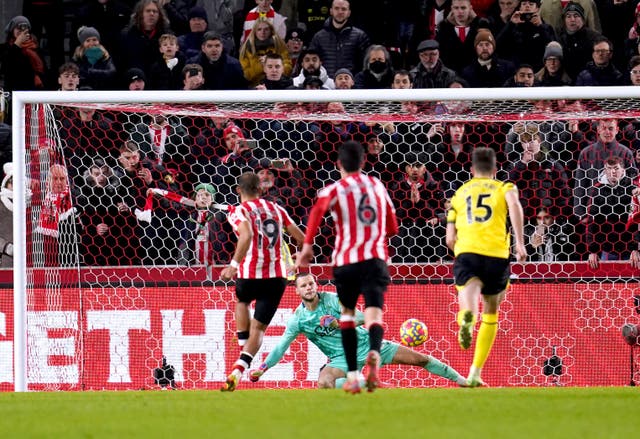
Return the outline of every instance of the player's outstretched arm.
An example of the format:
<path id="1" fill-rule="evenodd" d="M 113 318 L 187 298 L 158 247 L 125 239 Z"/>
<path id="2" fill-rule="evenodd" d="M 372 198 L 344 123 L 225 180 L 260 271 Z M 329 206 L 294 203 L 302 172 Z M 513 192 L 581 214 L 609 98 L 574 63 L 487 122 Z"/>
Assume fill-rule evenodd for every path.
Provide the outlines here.
<path id="1" fill-rule="evenodd" d="M 519 262 L 523 262 L 526 260 L 527 254 L 524 237 L 524 216 L 522 207 L 519 200 L 517 188 L 515 188 L 506 192 L 505 197 L 508 207 L 512 227 L 515 240 L 515 246 L 516 258 Z"/>
<path id="2" fill-rule="evenodd" d="M 276 365 L 282 358 L 288 349 L 290 345 L 296 338 L 300 332 L 298 329 L 298 322 L 295 314 L 289 321 L 283 335 L 278 343 L 268 355 L 264 362 L 260 365 L 258 369 L 251 370 L 249 373 L 250 382 L 257 382 L 268 369 Z"/>

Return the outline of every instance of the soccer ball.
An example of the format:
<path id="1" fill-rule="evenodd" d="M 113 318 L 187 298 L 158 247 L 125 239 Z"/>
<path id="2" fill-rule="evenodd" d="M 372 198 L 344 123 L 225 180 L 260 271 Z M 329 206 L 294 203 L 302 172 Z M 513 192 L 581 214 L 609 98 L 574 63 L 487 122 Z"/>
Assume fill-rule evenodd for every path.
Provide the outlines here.
<path id="1" fill-rule="evenodd" d="M 412 318 L 405 321 L 400 328 L 400 340 L 403 345 L 411 347 L 415 347 L 424 343 L 428 337 L 428 333 L 427 326 L 422 321 Z"/>

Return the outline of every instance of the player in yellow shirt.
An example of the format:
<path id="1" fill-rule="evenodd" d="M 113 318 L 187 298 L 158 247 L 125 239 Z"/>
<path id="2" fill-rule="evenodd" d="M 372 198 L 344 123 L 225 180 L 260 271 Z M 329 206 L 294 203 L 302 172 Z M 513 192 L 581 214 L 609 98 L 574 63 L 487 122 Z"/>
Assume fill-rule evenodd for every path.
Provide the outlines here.
<path id="1" fill-rule="evenodd" d="M 489 148 L 479 147 L 474 150 L 472 157 L 472 170 L 473 178 L 460 187 L 451 199 L 451 208 L 448 214 L 446 240 L 448 247 L 454 251 L 455 259 L 453 270 L 455 284 L 458 291 L 459 312 L 457 318 L 459 327 L 458 340 L 463 350 L 471 346 L 476 319 L 479 311 L 479 298 L 483 303 L 482 319 L 478 334 L 472 365 L 467 379 L 471 387 L 483 386 L 481 372 L 493 345 L 498 329 L 498 315 L 499 305 L 504 299 L 510 276 L 509 254 L 510 250 L 510 235 L 507 228 L 507 215 L 510 219 L 515 241 L 515 253 L 518 261 L 524 261 L 526 257 L 523 228 L 523 211 L 519 200 L 517 188 L 514 184 L 493 179 L 497 170 L 495 152 Z"/>

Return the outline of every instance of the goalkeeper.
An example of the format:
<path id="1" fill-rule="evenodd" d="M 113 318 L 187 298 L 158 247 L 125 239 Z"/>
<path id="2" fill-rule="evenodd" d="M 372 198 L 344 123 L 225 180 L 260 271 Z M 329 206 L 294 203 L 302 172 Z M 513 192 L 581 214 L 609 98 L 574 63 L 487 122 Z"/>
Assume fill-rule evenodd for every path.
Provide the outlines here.
<path id="1" fill-rule="evenodd" d="M 259 368 L 250 372 L 250 380 L 255 383 L 270 368 L 278 363 L 290 345 L 299 334 L 303 334 L 329 358 L 328 364 L 321 369 L 318 379 L 318 388 L 341 388 L 346 378 L 347 366 L 339 328 L 339 318 L 341 314 L 341 306 L 336 295 L 331 293 L 318 292 L 316 280 L 312 274 L 306 273 L 298 275 L 295 281 L 296 292 L 302 300 L 302 304 L 297 308 L 287 324 L 285 332 L 277 345 Z M 448 379 L 463 387 L 467 387 L 467 380 L 451 367 L 430 356 L 415 351 L 391 341 L 383 340 L 381 352 L 381 364 L 401 364 L 422 367 L 430 372 Z M 368 331 L 361 326 L 364 322 L 364 315 L 357 310 L 356 317 L 359 350 L 357 351 L 358 370 L 364 366 L 369 349 Z"/>

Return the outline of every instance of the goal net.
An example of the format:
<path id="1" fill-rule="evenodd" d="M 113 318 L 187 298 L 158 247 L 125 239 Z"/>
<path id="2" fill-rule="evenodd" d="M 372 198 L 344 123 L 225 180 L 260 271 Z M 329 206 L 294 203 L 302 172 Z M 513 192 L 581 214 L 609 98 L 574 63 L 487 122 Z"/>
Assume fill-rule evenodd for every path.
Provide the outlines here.
<path id="1" fill-rule="evenodd" d="M 232 256 L 236 240 L 226 219 L 225 207 L 238 203 L 235 181 L 242 172 L 253 171 L 260 175 L 263 197 L 280 202 L 303 228 L 318 189 L 340 177 L 335 164 L 338 144 L 348 140 L 360 141 L 366 149 L 365 171 L 382 179 L 396 206 L 401 231 L 391 239 L 392 281 L 385 299 L 386 338 L 399 342 L 399 326 L 408 318 L 418 318 L 428 325 L 429 339 L 416 349 L 442 360 L 466 375 L 474 354 L 460 350 L 456 341 L 456 294 L 452 284 L 452 255 L 444 243 L 448 198 L 470 175 L 470 154 L 477 145 L 491 147 L 498 153 L 499 179 L 512 181 L 518 186 L 526 221 L 527 263 L 513 265 L 512 285 L 501 311 L 499 335 L 482 377 L 493 386 L 624 385 L 639 379 L 638 354 L 622 335 L 623 325 L 640 325 L 640 290 L 629 257 L 638 247 L 638 187 L 640 93 L 631 87 L 607 88 L 325 91 L 161 93 L 99 92 L 16 93 L 14 104 L 14 207 L 15 251 L 14 290 L 4 289 L 0 304 L 0 390 L 115 390 L 172 387 L 187 389 L 217 389 L 240 352 L 235 335 L 233 285 L 219 281 L 219 272 Z M 267 372 L 259 383 L 242 382 L 244 388 L 312 388 L 326 359 L 306 338 L 298 337 L 279 364 Z M 314 272 L 323 291 L 334 291 L 329 263 L 333 240 L 333 224 L 327 216 L 315 243 Z M 278 341 L 300 300 L 290 285 L 254 362 L 256 368 Z M 419 368 L 386 366 L 381 379 L 390 386 L 447 386 L 452 384 Z M 580 155 L 588 148 L 600 152 Z"/>

